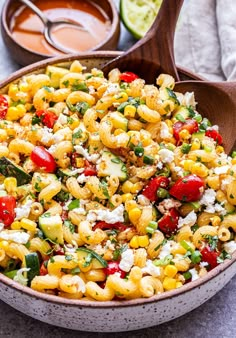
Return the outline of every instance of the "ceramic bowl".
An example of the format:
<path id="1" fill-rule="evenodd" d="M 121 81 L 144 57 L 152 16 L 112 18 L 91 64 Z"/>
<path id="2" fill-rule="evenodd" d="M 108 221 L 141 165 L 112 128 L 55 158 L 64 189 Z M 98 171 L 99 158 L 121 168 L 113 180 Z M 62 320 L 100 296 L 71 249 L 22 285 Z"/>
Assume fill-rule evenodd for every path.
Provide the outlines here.
<path id="1" fill-rule="evenodd" d="M 50 57 L 50 55 L 43 54 L 29 49 L 23 46 L 13 38 L 10 26 L 13 14 L 21 7 L 24 6 L 20 1 L 12 0 L 6 0 L 4 4 L 2 9 L 1 20 L 1 31 L 3 40 L 11 55 L 14 60 L 20 65 L 25 66 L 44 59 Z M 106 13 L 109 18 L 111 22 L 111 26 L 107 35 L 106 38 L 93 48 L 90 50 L 115 50 L 117 46 L 120 34 L 120 24 L 119 15 L 114 2 L 110 0 L 93 0 L 92 2 L 99 7 Z M 59 52 L 61 56 L 64 54 Z"/>
<path id="2" fill-rule="evenodd" d="M 37 292 L 27 287 L 25 287 L 0 274 L 0 299 L 16 309 L 36 319 L 50 324 L 75 330 L 98 332 L 115 332 L 135 330 L 153 326 L 172 320 L 189 312 L 205 302 L 223 288 L 230 280 L 234 276 L 236 269 L 236 251 L 231 260 L 227 260 L 211 271 L 205 276 L 172 291 L 166 292 L 148 299 L 139 299 L 127 301 L 117 301 L 101 302 L 93 301 L 71 300 Z M 48 64 L 58 64 L 62 66 L 69 65 L 73 60 L 78 59 L 88 68 L 95 67 L 100 68 L 103 63 L 120 54 L 119 52 L 94 52 L 94 53 L 81 56 L 76 55 L 59 58 L 49 59 L 27 67 L 15 73 L 5 80 L 0 83 L 0 93 L 5 93 L 10 83 L 16 80 L 26 74 L 34 72 L 42 72 Z M 181 79 L 200 79 L 199 77 L 184 69 L 178 68 L 179 74 Z"/>

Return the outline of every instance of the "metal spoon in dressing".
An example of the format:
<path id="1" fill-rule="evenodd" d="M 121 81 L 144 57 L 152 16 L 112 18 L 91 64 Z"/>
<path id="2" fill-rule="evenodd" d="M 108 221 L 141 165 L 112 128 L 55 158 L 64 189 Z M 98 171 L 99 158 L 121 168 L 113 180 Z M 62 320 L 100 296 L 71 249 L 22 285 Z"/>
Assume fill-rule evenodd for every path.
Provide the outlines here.
<path id="1" fill-rule="evenodd" d="M 31 9 L 40 19 L 43 22 L 44 26 L 44 31 L 43 33 L 46 40 L 51 46 L 64 53 L 71 53 L 75 51 L 73 51 L 64 47 L 53 39 L 52 31 L 56 26 L 61 25 L 72 25 L 78 29 L 85 31 L 86 31 L 82 24 L 72 19 L 62 18 L 64 19 L 55 20 L 51 20 L 36 6 L 29 0 L 18 0 L 22 3 Z"/>

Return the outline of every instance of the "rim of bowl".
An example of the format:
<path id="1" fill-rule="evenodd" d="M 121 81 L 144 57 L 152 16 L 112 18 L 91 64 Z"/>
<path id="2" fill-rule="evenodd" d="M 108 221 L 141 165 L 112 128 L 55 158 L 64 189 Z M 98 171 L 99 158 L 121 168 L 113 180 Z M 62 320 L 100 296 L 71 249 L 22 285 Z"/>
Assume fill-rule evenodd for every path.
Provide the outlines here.
<path id="1" fill-rule="evenodd" d="M 112 16 L 108 18 L 111 20 L 111 26 L 107 35 L 106 34 L 106 38 L 99 43 L 93 48 L 87 51 L 83 52 L 75 52 L 76 54 L 81 53 L 88 53 L 91 51 L 95 51 L 101 48 L 109 42 L 113 37 L 117 28 L 120 32 L 120 24 L 119 15 L 116 6 L 114 2 L 109 0 L 105 0 L 110 7 Z M 40 53 L 41 52 L 36 52 L 24 46 L 20 45 L 20 43 L 15 39 L 13 37 L 8 25 L 7 20 L 7 14 L 9 10 L 10 5 L 13 0 L 6 0 L 2 8 L 1 21 L 6 33 L 7 33 L 8 37 L 17 45 L 28 52 L 45 58 L 49 58 L 58 57 L 53 55 Z M 70 55 L 69 53 L 67 54 L 62 54 L 59 56 Z M 104 12 L 103 7 L 99 6 L 103 12 Z M 96 6 L 99 3 L 95 3 Z M 23 2 L 21 5 L 24 6 Z"/>
<path id="2" fill-rule="evenodd" d="M 2 283 L 8 287 L 15 289 L 20 292 L 24 293 L 33 298 L 60 305 L 75 306 L 82 308 L 103 308 L 105 309 L 117 307 L 117 308 L 139 306 L 145 305 L 164 300 L 168 300 L 190 291 L 196 288 L 199 288 L 206 283 L 225 271 L 236 262 L 236 252 L 234 252 L 231 259 L 227 259 L 222 263 L 202 277 L 194 281 L 188 283 L 179 288 L 156 295 L 150 298 L 139 298 L 130 300 L 110 301 L 103 302 L 94 300 L 95 301 L 76 299 L 69 299 L 53 295 L 38 292 L 28 287 L 22 285 L 14 281 L 0 273 L 0 283 Z M 28 73 L 45 68 L 48 64 L 59 64 L 64 62 L 68 63 L 76 59 L 91 59 L 98 58 L 111 59 L 122 54 L 122 52 L 116 51 L 95 51 L 95 52 L 79 54 L 73 54 L 46 59 L 25 67 L 15 72 L 4 80 L 0 82 L 0 90 L 5 88 L 13 81 Z M 203 78 L 187 69 L 179 66 L 177 67 L 179 72 L 191 77 L 196 80 L 203 80 Z"/>

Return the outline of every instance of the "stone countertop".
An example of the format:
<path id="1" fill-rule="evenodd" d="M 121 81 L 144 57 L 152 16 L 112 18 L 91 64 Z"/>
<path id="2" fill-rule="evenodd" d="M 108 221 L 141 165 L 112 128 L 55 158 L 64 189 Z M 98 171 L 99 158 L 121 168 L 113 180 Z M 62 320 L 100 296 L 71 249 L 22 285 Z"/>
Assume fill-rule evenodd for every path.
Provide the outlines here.
<path id="1" fill-rule="evenodd" d="M 236 337 L 236 328 L 235 324 L 236 312 L 236 275 L 225 288 L 210 300 L 195 310 L 173 321 L 154 327 L 126 333 L 126 337 L 154 337 L 177 338 L 193 337 L 216 338 L 231 338 Z M 28 337 L 76 337 L 78 336 L 86 338 L 96 337 L 98 338 L 105 337 L 122 338 L 125 333 L 114 333 L 110 334 L 83 332 L 60 328 L 43 323 L 26 316 L 0 301 L 0 337 L 15 337 L 19 338 Z M 3 43 L 0 36 L 0 81 L 16 70 L 21 67 L 12 60 Z M 118 48 L 121 50 L 125 50 L 135 42 L 122 26 L 120 42 Z M 0 10 L 4 2 L 4 0 L 0 0 Z"/>

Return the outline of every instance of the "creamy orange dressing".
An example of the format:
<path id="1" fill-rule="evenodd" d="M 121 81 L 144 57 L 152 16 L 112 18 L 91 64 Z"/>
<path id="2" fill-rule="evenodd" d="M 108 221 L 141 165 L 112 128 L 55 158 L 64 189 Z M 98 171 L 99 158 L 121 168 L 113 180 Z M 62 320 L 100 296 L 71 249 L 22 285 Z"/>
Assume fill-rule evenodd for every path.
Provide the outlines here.
<path id="1" fill-rule="evenodd" d="M 71 50 L 71 52 L 77 52 L 89 50 L 93 48 L 101 42 L 107 36 L 111 24 L 109 19 L 102 9 L 98 7 L 93 3 L 88 0 L 49 0 L 45 1 L 37 0 L 33 2 L 44 12 L 49 19 L 53 20 L 65 18 L 75 20 L 82 24 L 85 30 L 80 30 L 74 26 L 64 25 L 58 25 L 52 32 L 53 39 L 63 46 Z M 41 21 L 29 8 L 21 7 L 15 14 L 12 19 L 11 26 L 12 34 L 15 40 L 24 47 L 30 50 L 51 56 L 63 53 L 50 46 L 46 41 L 43 35 L 43 31 L 44 27 Z"/>

